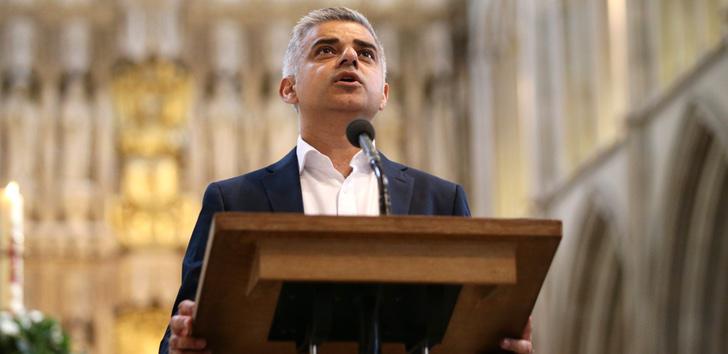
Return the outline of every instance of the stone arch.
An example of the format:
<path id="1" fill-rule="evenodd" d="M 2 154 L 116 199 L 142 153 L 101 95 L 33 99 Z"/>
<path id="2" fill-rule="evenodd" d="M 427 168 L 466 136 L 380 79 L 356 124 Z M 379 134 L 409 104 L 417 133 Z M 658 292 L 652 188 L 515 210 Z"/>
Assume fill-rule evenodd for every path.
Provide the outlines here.
<path id="1" fill-rule="evenodd" d="M 575 249 L 577 253 L 572 260 L 573 267 L 568 298 L 572 300 L 566 312 L 567 314 L 562 349 L 558 352 L 571 353 L 581 352 L 596 353 L 616 353 L 624 351 L 624 330 L 625 326 L 624 303 L 624 267 L 617 241 L 620 229 L 617 225 L 615 215 L 598 194 L 594 192 L 587 200 L 579 231 L 579 236 Z"/>
<path id="2" fill-rule="evenodd" d="M 692 352 L 719 352 L 718 348 L 724 348 L 728 343 L 724 333 L 728 332 L 728 307 L 723 303 L 728 285 L 728 262 L 725 258 L 728 253 L 728 191 L 728 136 L 725 123 L 721 123 L 720 116 L 705 103 L 694 103 L 689 105 L 681 128 L 677 133 L 671 168 L 666 185 L 663 216 L 664 228 L 662 247 L 658 255 L 658 299 L 657 320 L 663 327 L 659 328 L 661 353 Z"/>

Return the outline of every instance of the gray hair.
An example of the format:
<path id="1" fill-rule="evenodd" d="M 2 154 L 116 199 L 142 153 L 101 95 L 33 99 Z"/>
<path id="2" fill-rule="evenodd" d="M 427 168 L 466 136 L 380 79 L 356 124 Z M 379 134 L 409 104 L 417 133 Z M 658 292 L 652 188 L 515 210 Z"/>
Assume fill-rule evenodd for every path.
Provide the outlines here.
<path id="1" fill-rule="evenodd" d="M 325 8 L 312 11 L 300 19 L 291 32 L 291 37 L 284 55 L 282 73 L 283 77 L 294 77 L 301 63 L 300 62 L 304 55 L 303 39 L 311 28 L 320 24 L 333 21 L 341 21 L 358 23 L 366 28 L 373 37 L 378 48 L 380 58 L 384 76 L 386 79 L 386 59 L 384 53 L 384 49 L 380 41 L 368 19 L 358 11 L 343 7 Z"/>

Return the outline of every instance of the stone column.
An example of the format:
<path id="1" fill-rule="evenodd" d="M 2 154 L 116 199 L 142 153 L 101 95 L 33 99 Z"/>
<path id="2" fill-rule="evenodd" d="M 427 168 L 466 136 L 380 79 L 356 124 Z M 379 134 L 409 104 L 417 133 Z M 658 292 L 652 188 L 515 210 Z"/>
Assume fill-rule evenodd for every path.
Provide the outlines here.
<path id="1" fill-rule="evenodd" d="M 93 143 L 92 100 L 89 76 L 89 27 L 83 20 L 75 19 L 65 24 L 61 33 L 61 60 L 63 68 L 60 105 L 58 121 L 60 137 L 58 162 L 59 172 L 58 177 L 61 181 L 61 204 L 64 217 L 69 226 L 71 234 L 75 236 L 86 236 L 88 232 L 89 211 L 92 203 L 93 185 L 91 178 L 92 149 Z"/>
<path id="2" fill-rule="evenodd" d="M 40 126 L 40 85 L 33 70 L 36 38 L 36 28 L 29 18 L 21 17 L 16 17 L 6 21 L 5 30 L 6 65 L 4 81 L 8 83 L 7 88 L 3 95 L 0 116 L 0 131 L 2 143 L 2 158 L 3 164 L 0 168 L 1 177 L 0 183 L 5 184 L 9 180 L 14 180 L 18 182 L 25 196 L 26 204 L 26 210 L 36 211 L 37 181 L 37 175 L 41 142 L 38 133 Z"/>
<path id="3" fill-rule="evenodd" d="M 210 156 L 212 179 L 217 180 L 233 177 L 240 174 L 239 143 L 246 143 L 239 136 L 242 111 L 241 98 L 238 78 L 240 59 L 240 40 L 241 30 L 237 24 L 227 19 L 214 24 L 212 42 L 214 46 L 213 71 L 210 85 L 212 89 L 206 103 L 206 114 L 203 118 L 208 128 L 209 134 L 206 138 Z"/>
<path id="4" fill-rule="evenodd" d="M 472 213 L 477 216 L 492 215 L 494 210 L 493 205 L 493 187 L 495 179 L 492 168 L 495 160 L 495 142 L 494 137 L 492 91 L 492 58 L 485 40 L 487 29 L 488 10 L 492 0 L 470 0 L 468 4 L 469 39 L 470 91 L 470 130 L 471 158 L 470 165 L 472 189 L 469 195 Z"/>
<path id="5" fill-rule="evenodd" d="M 627 113 L 639 107 L 656 91 L 658 84 L 658 70 L 657 59 L 659 55 L 657 51 L 658 39 L 655 35 L 659 24 L 659 14 L 654 5 L 656 0 L 641 0 L 637 1 L 628 1 L 626 9 L 626 54 L 626 76 L 627 96 L 625 104 Z"/>
<path id="6" fill-rule="evenodd" d="M 544 103 L 548 110 L 552 120 L 552 124 L 547 135 L 552 147 L 550 170 L 551 180 L 547 184 L 550 188 L 556 184 L 565 176 L 568 164 L 566 136 L 567 138 L 566 119 L 567 110 L 564 104 L 567 96 L 566 87 L 566 64 L 563 12 L 563 3 L 559 0 L 551 0 L 545 8 L 544 12 L 546 31 L 545 43 L 549 43 L 547 52 L 548 64 L 545 69 L 548 73 L 548 82 L 544 91 L 547 92 L 548 98 Z"/>
<path id="7" fill-rule="evenodd" d="M 629 51 L 629 32 L 630 28 L 629 7 L 629 2 L 625 0 L 614 0 L 607 2 L 608 14 L 608 25 L 610 64 L 607 75 L 611 77 L 610 81 L 611 97 L 611 106 L 610 113 L 613 127 L 611 133 L 616 136 L 621 131 L 625 124 L 628 108 L 627 104 L 629 91 L 628 73 Z"/>
<path id="8" fill-rule="evenodd" d="M 389 159 L 400 162 L 404 162 L 405 157 L 404 152 L 405 149 L 403 108 L 401 102 L 403 88 L 400 84 L 401 80 L 400 49 L 401 44 L 399 30 L 394 24 L 389 23 L 379 26 L 376 30 L 379 37 L 385 50 L 387 65 L 387 81 L 390 86 L 388 101 L 386 108 L 381 112 L 377 116 L 373 123 L 376 129 L 376 138 L 377 148 L 381 150 Z"/>
<path id="9" fill-rule="evenodd" d="M 518 61 L 518 94 L 519 118 L 522 125 L 526 159 L 525 163 L 528 174 L 526 190 L 530 191 L 529 200 L 540 192 L 544 192 L 549 182 L 548 167 L 552 165 L 551 158 L 553 154 L 548 138 L 548 131 L 552 123 L 550 113 L 543 104 L 549 97 L 540 97 L 543 78 L 542 72 L 539 68 L 540 58 L 549 58 L 545 53 L 548 49 L 538 46 L 545 41 L 538 28 L 538 17 L 542 9 L 543 1 L 535 0 L 519 0 L 517 4 L 517 16 L 519 26 L 517 30 L 520 47 Z"/>
<path id="10" fill-rule="evenodd" d="M 123 9 L 124 14 L 123 19 L 123 23 L 119 31 L 119 47 L 121 56 L 133 61 L 141 61 L 146 56 L 148 51 L 147 46 L 146 28 L 148 27 L 145 14 L 138 4 L 136 4 L 132 1 L 124 2 Z"/>
<path id="11" fill-rule="evenodd" d="M 458 162 L 462 160 L 458 154 L 458 123 L 454 108 L 455 99 L 454 86 L 452 80 L 454 74 L 452 41 L 450 28 L 446 22 L 441 20 L 431 24 L 424 30 L 425 36 L 422 46 L 428 74 L 429 95 L 426 100 L 426 134 L 432 141 L 425 147 L 428 158 L 428 169 L 437 175 L 448 180 L 456 181 L 460 179 L 458 172 Z"/>
<path id="12" fill-rule="evenodd" d="M 269 25 L 267 34 L 268 54 L 268 64 L 266 69 L 268 82 L 264 106 L 265 116 L 257 118 L 265 120 L 264 131 L 258 130 L 258 136 L 267 133 L 267 140 L 263 144 L 256 142 L 250 146 L 257 148 L 255 155 L 262 158 L 256 162 L 256 166 L 274 162 L 281 158 L 295 146 L 297 137 L 299 133 L 299 126 L 297 116 L 293 107 L 283 102 L 278 95 L 278 88 L 280 84 L 283 58 L 289 38 L 289 32 L 292 27 L 287 21 L 276 21 Z M 262 149 L 258 147 L 267 145 L 267 148 Z"/>

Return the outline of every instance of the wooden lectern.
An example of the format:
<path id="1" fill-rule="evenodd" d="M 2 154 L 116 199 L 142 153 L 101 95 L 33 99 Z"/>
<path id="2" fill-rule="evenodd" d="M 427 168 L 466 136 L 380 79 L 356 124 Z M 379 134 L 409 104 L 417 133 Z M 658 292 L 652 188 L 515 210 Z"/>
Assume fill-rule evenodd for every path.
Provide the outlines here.
<path id="1" fill-rule="evenodd" d="M 322 344 L 318 352 L 326 354 L 357 353 L 357 342 L 336 342 L 350 335 L 340 324 L 347 318 L 341 311 L 349 306 L 342 294 L 360 289 L 378 289 L 378 294 L 395 294 L 381 310 L 405 314 L 390 317 L 396 324 L 382 324 L 382 354 L 403 354 L 415 347 L 387 341 L 400 329 L 417 322 L 404 317 L 418 317 L 420 322 L 432 318 L 445 319 L 433 349 L 433 353 L 466 354 L 498 352 L 498 341 L 505 337 L 519 337 L 531 312 L 561 237 L 561 222 L 552 220 L 513 220 L 426 216 L 349 217 L 335 216 L 307 216 L 299 214 L 221 213 L 215 215 L 209 238 L 196 300 L 194 335 L 205 338 L 214 353 L 295 354 L 298 343 L 281 338 L 306 336 L 289 326 L 300 319 L 285 319 L 286 313 L 310 313 L 311 309 L 296 309 L 294 304 L 304 304 L 304 297 L 293 291 L 309 284 L 341 286 L 346 290 L 329 292 L 310 290 L 308 294 L 315 297 L 326 293 L 331 303 L 322 305 L 331 312 L 313 330 L 326 323 L 329 340 Z M 449 297 L 453 299 L 451 305 L 434 305 L 445 312 L 421 316 L 406 311 L 407 307 Z M 438 329 L 425 324 L 421 332 L 437 333 Z M 429 291 L 427 301 L 420 294 Z"/>

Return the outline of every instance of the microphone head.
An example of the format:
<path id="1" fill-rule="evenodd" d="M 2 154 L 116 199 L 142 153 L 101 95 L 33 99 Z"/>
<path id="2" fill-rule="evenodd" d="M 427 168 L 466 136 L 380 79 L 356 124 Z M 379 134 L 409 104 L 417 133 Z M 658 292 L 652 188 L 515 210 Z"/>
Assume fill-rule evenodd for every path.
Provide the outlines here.
<path id="1" fill-rule="evenodd" d="M 356 147 L 361 148 L 359 141 L 359 136 L 362 134 L 367 134 L 371 140 L 374 140 L 375 136 L 374 128 L 371 123 L 367 120 L 363 119 L 354 119 L 347 127 L 346 132 L 347 138 L 351 144 Z"/>

